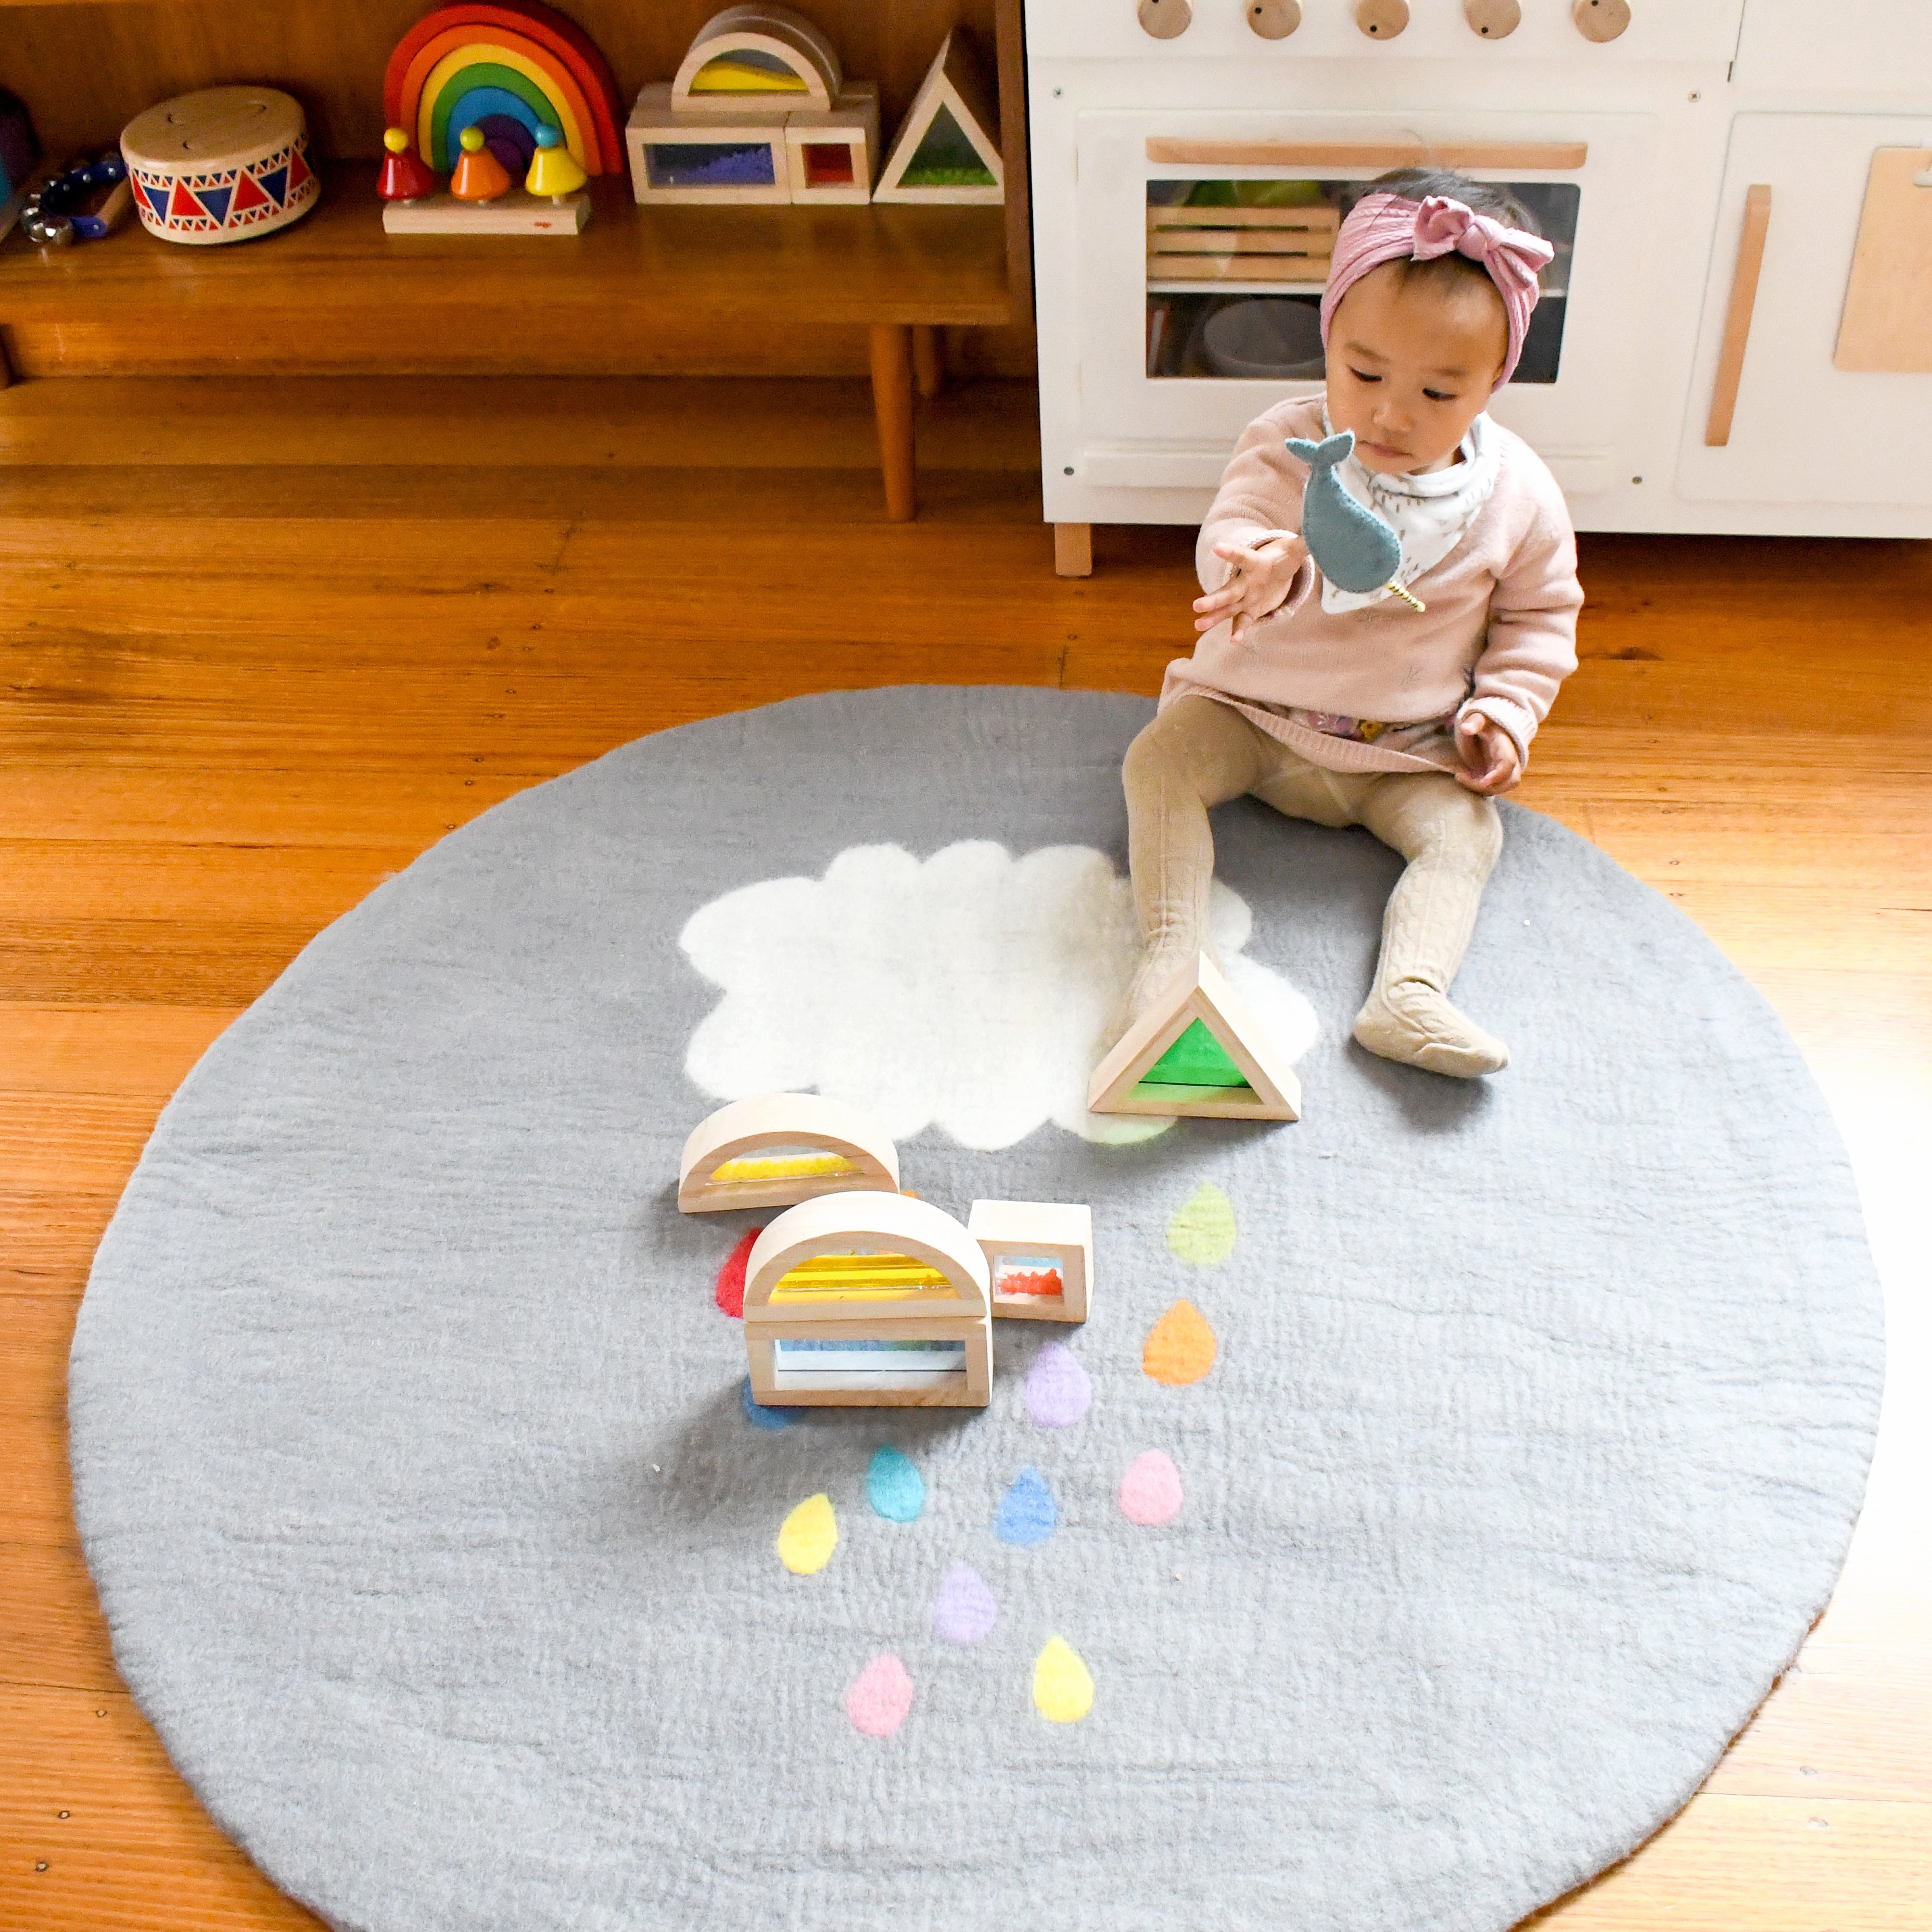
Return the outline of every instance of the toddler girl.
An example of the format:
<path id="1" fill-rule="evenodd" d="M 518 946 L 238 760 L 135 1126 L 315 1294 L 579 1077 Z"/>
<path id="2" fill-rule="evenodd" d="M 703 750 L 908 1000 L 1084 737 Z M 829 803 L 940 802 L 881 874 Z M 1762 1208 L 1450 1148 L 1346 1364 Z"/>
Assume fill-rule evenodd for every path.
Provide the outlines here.
<path id="1" fill-rule="evenodd" d="M 1519 782 L 1532 736 L 1575 660 L 1573 636 L 1580 602 L 1573 532 L 1561 491 L 1535 453 L 1484 411 L 1517 364 L 1549 247 L 1504 191 L 1451 174 L 1411 170 L 1382 177 L 1340 225 L 1321 312 L 1327 396 L 1277 404 L 1243 432 L 1200 535 L 1196 652 L 1168 666 L 1157 716 L 1130 747 L 1124 766 L 1133 888 L 1146 951 L 1126 1007 L 1131 1019 L 1192 963 L 1205 943 L 1214 854 L 1208 808 L 1250 793 L 1282 813 L 1330 826 L 1363 825 L 1408 861 L 1386 908 L 1378 967 L 1353 1034 L 1370 1052 L 1440 1073 L 1472 1078 L 1504 1066 L 1507 1048 L 1459 1011 L 1448 997 L 1502 839 L 1494 796 Z M 1298 534 L 1307 466 L 1283 446 L 1348 429 L 1357 440 L 1340 480 L 1401 538 L 1396 584 L 1413 594 L 1346 592 L 1324 578 Z"/>

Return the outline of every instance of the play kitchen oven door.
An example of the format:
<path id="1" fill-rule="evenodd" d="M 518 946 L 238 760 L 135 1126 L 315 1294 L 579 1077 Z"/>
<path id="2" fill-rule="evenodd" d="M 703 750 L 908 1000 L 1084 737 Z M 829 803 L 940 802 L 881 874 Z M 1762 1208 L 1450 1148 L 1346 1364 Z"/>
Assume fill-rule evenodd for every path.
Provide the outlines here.
<path id="1" fill-rule="evenodd" d="M 1317 313 L 1337 226 L 1375 177 L 1394 166 L 1441 166 L 1509 185 L 1556 248 L 1521 366 L 1493 413 L 1530 440 L 1574 496 L 1607 487 L 1644 374 L 1645 288 L 1658 250 L 1645 225 L 1658 188 L 1649 179 L 1652 122 L 1645 115 L 1406 115 L 1093 111 L 1079 117 L 1077 175 L 1078 377 L 1071 396 L 1050 397 L 1045 406 L 1049 506 L 1070 472 L 1062 516 L 1133 520 L 1190 520 L 1204 510 L 1239 432 L 1257 413 L 1288 395 L 1319 394 L 1324 372 Z"/>

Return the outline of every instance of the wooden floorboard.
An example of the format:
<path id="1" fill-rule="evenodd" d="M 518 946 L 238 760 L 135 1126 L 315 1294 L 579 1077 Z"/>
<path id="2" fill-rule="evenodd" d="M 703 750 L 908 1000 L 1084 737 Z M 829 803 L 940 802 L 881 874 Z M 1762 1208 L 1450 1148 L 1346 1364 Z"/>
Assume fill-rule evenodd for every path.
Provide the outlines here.
<path id="1" fill-rule="evenodd" d="M 316 1923 L 272 1889 L 194 1803 L 121 1686 L 74 1533 L 64 1445 L 64 1361 L 91 1255 L 158 1110 L 198 1056 L 316 932 L 445 832 L 518 790 L 649 730 L 803 692 L 904 682 L 1004 682 L 1151 692 L 1188 638 L 1191 534 L 1164 529 L 1099 531 L 1094 578 L 1058 580 L 1040 514 L 1031 391 L 992 384 L 952 392 L 922 422 L 923 517 L 906 527 L 884 520 L 862 384 L 526 383 L 496 392 L 521 459 L 506 468 L 469 386 L 397 382 L 251 385 L 28 382 L 0 397 L 0 1932 L 258 1932 Z M 1761 988 L 1796 1036 L 1848 1141 L 1888 1294 L 1892 1376 L 1871 1491 L 1838 1595 L 1789 1674 L 1682 1816 L 1630 1860 L 1534 1922 L 1598 1932 L 1924 1932 L 1932 1927 L 1932 1556 L 1923 1503 L 1932 1457 L 1932 1316 L 1919 1209 L 1932 1144 L 1932 548 L 1912 544 L 1588 538 L 1582 655 L 1520 796 L 1592 839 L 1695 918 Z"/>

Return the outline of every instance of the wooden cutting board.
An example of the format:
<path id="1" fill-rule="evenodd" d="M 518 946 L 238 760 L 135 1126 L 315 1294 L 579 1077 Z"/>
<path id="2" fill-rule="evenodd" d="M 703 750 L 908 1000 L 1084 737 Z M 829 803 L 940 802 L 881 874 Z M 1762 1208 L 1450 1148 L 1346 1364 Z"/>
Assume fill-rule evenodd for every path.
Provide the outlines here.
<path id="1" fill-rule="evenodd" d="M 1834 358 L 1838 369 L 1858 372 L 1932 373 L 1932 184 L 1918 184 L 1920 176 L 1932 184 L 1932 149 L 1885 147 L 1874 155 Z"/>

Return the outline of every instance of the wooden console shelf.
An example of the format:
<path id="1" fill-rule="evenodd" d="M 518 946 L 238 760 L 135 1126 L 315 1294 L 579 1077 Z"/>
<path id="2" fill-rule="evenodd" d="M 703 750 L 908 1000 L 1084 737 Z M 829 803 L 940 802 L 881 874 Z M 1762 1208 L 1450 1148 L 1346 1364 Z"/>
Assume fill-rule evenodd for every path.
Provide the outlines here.
<path id="1" fill-rule="evenodd" d="M 161 242 L 132 225 L 104 242 L 56 250 L 37 249 L 16 235 L 0 248 L 0 342 L 14 374 L 613 374 L 689 371 L 693 340 L 834 328 L 868 329 L 890 513 L 910 516 L 912 502 L 911 328 L 918 326 L 1004 324 L 1011 314 L 1004 211 L 996 208 L 640 208 L 620 179 L 596 182 L 593 220 L 583 236 L 568 238 L 392 237 L 384 233 L 371 164 L 325 164 L 323 196 L 314 213 L 290 229 L 246 243 L 203 250 Z"/>
<path id="2" fill-rule="evenodd" d="M 103 242 L 41 250 L 16 234 L 0 248 L 0 334 L 16 374 L 110 373 L 87 347 L 94 334 L 118 336 L 112 373 L 166 374 L 263 373 L 626 374 L 662 370 L 652 336 L 754 319 L 775 332 L 843 326 L 1006 323 L 1010 316 L 1004 211 L 997 208 L 639 207 L 622 179 L 597 180 L 592 222 L 579 237 L 391 236 L 384 232 L 372 164 L 325 163 L 323 196 L 312 214 L 285 231 L 222 248 L 195 248 L 159 240 L 133 224 Z"/>
<path id="3" fill-rule="evenodd" d="M 168 244 L 133 226 L 103 242 L 44 252 L 16 234 L 0 246 L 0 386 L 12 375 L 772 375 L 872 373 L 890 514 L 914 514 L 913 383 L 929 394 L 940 377 L 939 328 L 988 326 L 1025 339 L 998 351 L 1030 367 L 1031 291 L 1020 0 L 805 0 L 854 73 L 878 80 L 885 128 L 896 126 L 948 28 L 964 23 L 997 73 L 1007 192 L 1005 207 L 638 207 L 624 178 L 593 180 L 592 221 L 580 237 L 388 236 L 374 190 L 386 58 L 428 0 L 133 0 L 89 7 L 0 0 L 10 31 L 0 46 L 0 80 L 26 97 L 52 152 L 98 148 L 136 112 L 171 92 L 250 76 L 284 86 L 304 104 L 324 185 L 316 211 L 286 230 L 212 249 Z M 670 74 L 718 0 L 562 0 L 611 61 L 626 101 L 644 81 Z"/>

